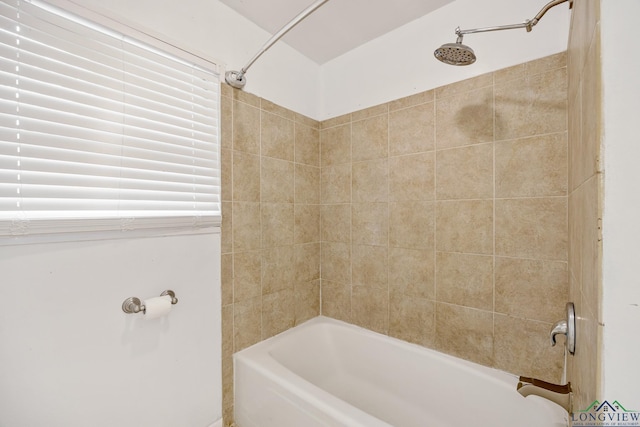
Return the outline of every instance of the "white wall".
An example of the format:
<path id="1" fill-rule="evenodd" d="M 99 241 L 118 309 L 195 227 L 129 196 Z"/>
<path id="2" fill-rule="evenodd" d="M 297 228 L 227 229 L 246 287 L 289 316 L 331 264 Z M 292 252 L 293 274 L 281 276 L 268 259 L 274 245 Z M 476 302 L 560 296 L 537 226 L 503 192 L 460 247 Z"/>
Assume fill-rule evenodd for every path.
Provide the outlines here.
<path id="1" fill-rule="evenodd" d="M 464 42 L 473 48 L 478 56 L 478 61 L 469 67 L 455 67 L 442 64 L 433 57 L 433 51 L 442 44 L 456 41 L 454 31 L 457 25 L 464 29 L 518 23 L 533 17 L 546 2 L 537 0 L 456 0 L 451 4 L 320 66 L 305 57 L 281 41 L 276 44 L 254 64 L 247 75 L 246 91 L 318 120 L 326 119 L 471 77 L 566 50 L 570 14 L 568 2 L 551 9 L 530 34 L 523 30 L 467 35 Z M 149 32 L 174 40 L 176 44 L 197 51 L 226 65 L 228 69 L 240 69 L 272 36 L 217 0 L 160 1 L 156 0 L 75 0 L 80 4 L 144 28 Z"/>
<path id="2" fill-rule="evenodd" d="M 538 0 L 458 0 L 323 65 L 321 71 L 320 119 L 330 118 L 496 70 L 566 50 L 570 17 L 569 2 L 552 8 L 529 34 L 523 29 L 465 35 L 463 43 L 473 48 L 478 58 L 477 62 L 471 66 L 457 67 L 443 64 L 434 58 L 433 51 L 442 44 L 456 42 L 455 27 L 466 29 L 520 23 L 535 16 L 546 2 Z"/>
<path id="3" fill-rule="evenodd" d="M 603 390 L 602 399 L 617 400 L 630 409 L 640 410 L 640 394 L 638 390 L 640 342 L 637 337 L 640 330 L 640 276 L 637 269 L 640 264 L 640 192 L 637 187 L 640 180 L 640 146 L 637 127 L 638 115 L 640 111 L 640 49 L 636 43 L 625 43 L 628 33 L 640 15 L 640 3 L 636 0 L 603 0 L 601 6 L 602 51 L 604 103 L 604 161 L 603 272 L 603 337 L 604 345 L 603 368 Z"/>
<path id="4" fill-rule="evenodd" d="M 182 426 L 205 427 L 221 418 L 220 325 L 220 234 L 199 235 L 11 246 L 0 246 L 0 269 L 2 273 L 0 310 L 0 426 L 21 427 L 47 426 L 52 427 L 169 427 Z M 165 289 L 174 289 L 179 300 L 167 317 L 145 321 L 142 314 L 125 314 L 120 307 L 127 297 L 147 298 L 157 296 Z"/>
<path id="5" fill-rule="evenodd" d="M 255 55 L 271 35 L 217 0 L 72 0 L 85 7 L 124 22 L 128 22 L 138 29 L 158 36 L 192 52 L 201 54 L 208 59 L 214 59 L 229 70 L 239 70 Z M 280 41 L 275 45 L 252 66 L 247 74 L 247 83 L 245 90 L 312 118 L 318 118 L 318 86 L 319 65 Z"/>

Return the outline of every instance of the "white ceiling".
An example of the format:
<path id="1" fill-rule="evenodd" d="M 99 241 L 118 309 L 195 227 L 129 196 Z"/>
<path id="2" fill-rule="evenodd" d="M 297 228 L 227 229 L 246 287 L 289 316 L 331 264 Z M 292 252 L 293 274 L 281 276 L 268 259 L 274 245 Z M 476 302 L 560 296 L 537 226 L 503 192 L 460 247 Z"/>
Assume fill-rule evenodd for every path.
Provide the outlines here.
<path id="1" fill-rule="evenodd" d="M 284 36 L 281 41 L 286 43 L 317 63 L 322 64 L 365 43 L 429 13 L 455 0 L 330 0 Z M 219 0 L 273 35 L 301 12 L 314 2 L 314 0 Z"/>

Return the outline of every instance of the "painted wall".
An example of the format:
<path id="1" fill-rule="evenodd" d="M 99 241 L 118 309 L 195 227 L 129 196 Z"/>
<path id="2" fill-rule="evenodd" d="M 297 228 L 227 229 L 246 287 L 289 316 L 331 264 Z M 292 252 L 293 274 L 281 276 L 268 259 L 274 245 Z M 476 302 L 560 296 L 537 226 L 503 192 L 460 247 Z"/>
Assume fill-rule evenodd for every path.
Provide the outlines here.
<path id="1" fill-rule="evenodd" d="M 455 41 L 455 27 L 470 28 L 518 23 L 533 17 L 545 3 L 537 0 L 458 0 L 426 16 L 418 19 L 392 32 L 320 66 L 282 42 L 277 43 L 251 67 L 245 91 L 317 120 L 322 120 L 392 100 L 565 50 L 569 23 L 569 4 L 552 8 L 530 34 L 524 30 L 470 35 L 464 39 L 477 53 L 479 60 L 470 67 L 453 67 L 442 64 L 433 58 L 433 50 L 442 44 Z M 144 27 L 148 32 L 157 34 L 216 59 L 230 69 L 240 69 L 261 47 L 272 36 L 216 0 L 187 0 L 179 2 L 150 0 L 77 0 L 83 5 Z"/>
<path id="2" fill-rule="evenodd" d="M 637 45 L 626 46 L 620 42 L 640 11 L 640 2 L 633 0 L 601 0 L 603 104 L 604 108 L 604 163 L 603 272 L 603 347 L 603 398 L 625 402 L 633 409 L 640 409 L 640 397 L 637 386 L 637 380 L 640 376 L 640 367 L 637 362 L 640 345 L 636 338 L 640 327 L 640 286 L 637 269 L 640 259 L 638 244 L 640 240 L 640 194 L 637 189 L 640 173 L 637 162 L 640 157 L 637 129 L 637 115 L 640 110 L 640 79 L 640 62 Z"/>
<path id="3" fill-rule="evenodd" d="M 55 427 L 123 427 L 146 426 L 171 427 L 184 425 L 205 427 L 221 418 L 220 327 L 220 234 L 198 235 L 29 245 L 0 247 L 0 270 L 2 274 L 0 315 L 0 425 L 16 427 L 50 426 Z M 136 296 L 142 299 L 157 296 L 165 289 L 174 289 L 179 300 L 167 317 L 150 320 L 124 313 L 120 307 L 126 298 Z"/>
<path id="4" fill-rule="evenodd" d="M 258 51 L 271 35 L 217 0 L 184 0 L 178 1 L 160 0 L 76 0 L 77 3 L 122 22 L 127 22 L 138 29 L 172 42 L 176 45 L 214 60 L 230 70 L 239 70 Z M 252 66 L 247 76 L 246 91 L 276 102 L 280 105 L 314 118 L 318 116 L 318 86 L 319 66 L 284 43 L 277 43 Z"/>

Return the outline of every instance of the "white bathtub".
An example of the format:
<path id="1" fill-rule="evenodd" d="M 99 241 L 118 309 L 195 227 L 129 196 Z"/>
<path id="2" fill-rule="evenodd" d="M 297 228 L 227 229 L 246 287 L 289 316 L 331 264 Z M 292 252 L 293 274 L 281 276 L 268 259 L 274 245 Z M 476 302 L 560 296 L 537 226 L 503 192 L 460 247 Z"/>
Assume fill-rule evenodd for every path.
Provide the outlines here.
<path id="1" fill-rule="evenodd" d="M 488 368 L 326 317 L 317 317 L 305 323 L 235 354 L 235 420 L 238 427 L 314 427 L 319 426 L 348 427 L 564 427 L 568 425 L 567 414 L 561 407 L 535 396 L 523 397 L 516 392 L 517 378 L 510 374 Z"/>

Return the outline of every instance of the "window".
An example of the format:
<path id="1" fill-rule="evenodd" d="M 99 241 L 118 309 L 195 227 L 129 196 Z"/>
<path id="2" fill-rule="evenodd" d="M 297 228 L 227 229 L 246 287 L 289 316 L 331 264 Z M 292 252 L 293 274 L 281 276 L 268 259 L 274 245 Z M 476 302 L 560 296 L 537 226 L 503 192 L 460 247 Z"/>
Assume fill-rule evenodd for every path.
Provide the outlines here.
<path id="1" fill-rule="evenodd" d="M 216 65 L 159 42 L 148 43 L 94 23 L 38 0 L 10 0 L 1 2 L 0 63 L 0 240 L 7 241 L 16 236 L 51 235 L 73 232 L 102 232 L 152 229 L 197 231 L 220 224 L 219 119 L 219 73 Z"/>

